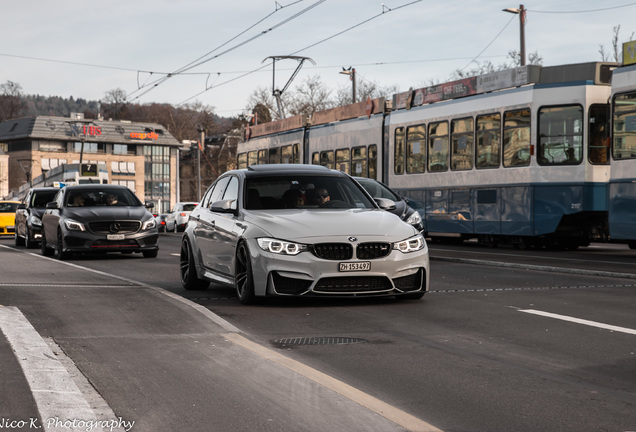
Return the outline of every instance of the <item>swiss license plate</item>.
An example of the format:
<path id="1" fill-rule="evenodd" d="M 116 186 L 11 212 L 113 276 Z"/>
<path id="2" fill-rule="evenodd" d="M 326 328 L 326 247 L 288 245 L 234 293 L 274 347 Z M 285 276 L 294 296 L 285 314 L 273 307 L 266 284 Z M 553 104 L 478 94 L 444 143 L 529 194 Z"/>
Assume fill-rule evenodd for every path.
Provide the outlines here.
<path id="1" fill-rule="evenodd" d="M 108 234 L 107 236 L 107 240 L 123 240 L 125 239 L 125 235 L 123 234 Z"/>
<path id="2" fill-rule="evenodd" d="M 339 271 L 342 272 L 365 271 L 369 271 L 371 266 L 371 262 L 343 262 L 339 264 Z"/>

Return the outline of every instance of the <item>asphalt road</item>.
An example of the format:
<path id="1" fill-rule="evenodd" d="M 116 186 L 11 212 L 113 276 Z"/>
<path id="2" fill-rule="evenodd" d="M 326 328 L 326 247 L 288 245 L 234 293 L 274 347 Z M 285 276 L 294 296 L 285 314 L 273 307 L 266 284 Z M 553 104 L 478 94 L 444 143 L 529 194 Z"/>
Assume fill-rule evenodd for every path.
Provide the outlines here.
<path id="1" fill-rule="evenodd" d="M 381 430 L 506 431 L 636 431 L 636 281 L 633 268 L 636 253 L 618 245 L 602 245 L 575 252 L 493 249 L 431 245 L 431 291 L 421 301 L 371 300 L 270 300 L 256 306 L 241 306 L 231 289 L 212 286 L 207 291 L 187 292 L 180 287 L 178 272 L 179 234 L 164 234 L 158 259 L 118 255 L 95 258 L 75 258 L 64 264 L 39 257 L 39 251 L 14 250 L 10 241 L 0 242 L 0 258 L 9 266 L 0 285 L 0 305 L 17 307 L 44 339 L 57 345 L 86 378 L 116 416 L 135 421 L 134 431 L 253 430 Z M 32 418 L 32 411 L 17 408 L 4 384 L 0 397 L 0 417 Z M 16 387 L 16 394 L 28 401 L 29 395 L 20 379 L 0 371 L 0 380 Z M 10 364 L 13 360 L 6 350 L 0 350 L 0 359 Z M 285 363 L 310 366 L 309 371 L 294 369 Z M 381 404 L 367 406 L 364 397 Z M 205 315 L 196 305 L 215 313 Z M 193 303 L 183 303 L 176 298 L 189 298 Z M 238 331 L 228 331 L 223 320 Z"/>

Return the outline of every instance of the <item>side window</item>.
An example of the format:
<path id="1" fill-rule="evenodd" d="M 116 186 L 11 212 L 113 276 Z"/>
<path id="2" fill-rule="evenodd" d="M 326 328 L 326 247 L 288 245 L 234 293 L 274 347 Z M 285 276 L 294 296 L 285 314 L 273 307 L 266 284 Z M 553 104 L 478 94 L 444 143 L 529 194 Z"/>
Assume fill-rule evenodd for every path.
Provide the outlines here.
<path id="1" fill-rule="evenodd" d="M 250 165 L 254 165 L 258 164 L 258 160 L 257 153 L 256 151 L 250 151 L 247 156 L 247 162 L 248 166 Z"/>
<path id="2" fill-rule="evenodd" d="M 374 145 L 369 145 L 368 150 L 368 177 L 373 179 L 377 179 L 377 144 L 372 144 Z"/>
<path id="3" fill-rule="evenodd" d="M 246 153 L 241 153 L 237 155 L 237 167 L 238 169 L 242 169 L 247 168 L 248 164 L 248 157 Z"/>
<path id="4" fill-rule="evenodd" d="M 355 176 L 363 177 L 367 177 L 368 173 L 367 166 L 367 147 L 363 146 L 352 148 L 352 152 L 351 156 L 352 164 L 351 166 L 352 170 L 351 174 Z"/>
<path id="5" fill-rule="evenodd" d="M 591 164 L 609 164 L 609 129 L 608 125 L 609 120 L 608 116 L 609 104 L 595 104 L 590 107 L 589 113 L 588 140 L 588 159 Z"/>
<path id="6" fill-rule="evenodd" d="M 282 147 L 281 148 L 281 163 L 288 164 L 294 163 L 293 162 L 292 145 L 287 145 Z"/>
<path id="7" fill-rule="evenodd" d="M 618 95 L 616 95 L 613 101 L 613 130 L 612 155 L 614 159 L 636 158 L 636 92 L 632 92 Z"/>
<path id="8" fill-rule="evenodd" d="M 339 170 L 348 174 L 350 173 L 350 149 L 339 149 L 335 151 L 336 163 L 336 168 Z"/>
<path id="9" fill-rule="evenodd" d="M 456 119 L 451 122 L 451 140 L 452 144 L 451 149 L 451 170 L 471 170 L 473 167 L 473 149 L 474 137 L 473 118 L 466 118 L 464 119 Z"/>
<path id="10" fill-rule="evenodd" d="M 449 143 L 448 138 L 448 123 L 445 121 L 441 122 L 429 123 L 428 144 L 428 168 L 429 172 L 439 172 L 448 170 Z"/>
<path id="11" fill-rule="evenodd" d="M 238 185 L 239 185 L 237 177 L 231 177 L 230 181 L 223 195 L 223 200 L 233 200 L 231 207 L 233 210 L 237 209 L 238 191 Z"/>
<path id="12" fill-rule="evenodd" d="M 498 113 L 478 116 L 476 123 L 477 144 L 476 149 L 476 166 L 478 169 L 485 168 L 498 168 L 500 164 L 501 132 L 501 115 Z"/>
<path id="13" fill-rule="evenodd" d="M 298 143 L 294 143 L 292 148 L 293 150 L 293 158 L 292 163 L 297 164 L 301 163 L 300 162 L 300 148 Z"/>
<path id="14" fill-rule="evenodd" d="M 280 164 L 281 162 L 281 152 L 279 147 L 269 148 L 268 163 L 271 164 Z"/>
<path id="15" fill-rule="evenodd" d="M 399 175 L 404 173 L 404 155 L 405 135 L 405 131 L 404 127 L 399 127 L 395 129 L 394 136 L 394 173 Z"/>
<path id="16" fill-rule="evenodd" d="M 230 176 L 219 179 L 213 187 L 213 189 L 210 194 L 210 200 L 205 207 L 209 208 L 212 204 L 221 200 L 225 191 L 227 185 L 230 179 Z"/>
<path id="17" fill-rule="evenodd" d="M 312 155 L 312 162 L 310 162 L 314 165 L 320 165 L 320 156 L 319 152 L 314 152 Z"/>
<path id="18" fill-rule="evenodd" d="M 320 153 L 320 165 L 327 167 L 331 169 L 334 169 L 334 151 L 324 151 Z"/>
<path id="19" fill-rule="evenodd" d="M 407 173 L 420 173 L 425 172 L 426 164 L 426 125 L 415 125 L 407 128 L 406 137 L 406 142 L 407 162 L 406 167 Z"/>
<path id="20" fill-rule="evenodd" d="M 540 108 L 538 114 L 538 142 L 537 157 L 539 165 L 564 165 L 581 164 L 583 157 L 583 108 L 579 105 Z"/>
<path id="21" fill-rule="evenodd" d="M 258 150 L 258 157 L 257 164 L 267 164 L 268 162 L 268 151 L 265 149 L 261 149 L 263 150 Z"/>
<path id="22" fill-rule="evenodd" d="M 522 110 L 511 111 L 504 113 L 503 137 L 503 163 L 504 167 L 530 166 L 530 109 L 524 109 Z"/>

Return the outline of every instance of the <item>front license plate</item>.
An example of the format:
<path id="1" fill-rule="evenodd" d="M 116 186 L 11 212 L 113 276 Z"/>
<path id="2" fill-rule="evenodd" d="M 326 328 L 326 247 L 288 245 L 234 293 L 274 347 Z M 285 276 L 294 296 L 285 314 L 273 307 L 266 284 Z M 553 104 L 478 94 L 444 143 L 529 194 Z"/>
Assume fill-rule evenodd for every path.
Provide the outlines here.
<path id="1" fill-rule="evenodd" d="M 125 235 L 123 234 L 108 234 L 107 236 L 107 240 L 123 240 L 125 239 Z"/>
<path id="2" fill-rule="evenodd" d="M 339 271 L 342 272 L 365 271 L 369 271 L 371 266 L 369 262 L 346 262 L 342 263 L 339 263 Z"/>

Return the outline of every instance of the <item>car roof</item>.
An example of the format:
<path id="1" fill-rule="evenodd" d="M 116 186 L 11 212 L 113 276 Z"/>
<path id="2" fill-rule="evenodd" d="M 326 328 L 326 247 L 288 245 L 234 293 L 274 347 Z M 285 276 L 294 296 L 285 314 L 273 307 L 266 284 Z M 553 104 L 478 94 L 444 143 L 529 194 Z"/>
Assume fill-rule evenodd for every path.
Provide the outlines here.
<path id="1" fill-rule="evenodd" d="M 91 189 L 114 190 L 130 190 L 128 187 L 121 185 L 106 184 L 96 183 L 89 183 L 91 184 L 70 185 L 66 186 L 62 189 L 71 190 Z"/>
<path id="2" fill-rule="evenodd" d="M 60 189 L 57 187 L 34 187 L 36 188 L 31 188 L 30 190 L 35 192 L 50 191 L 56 191 Z"/>
<path id="3" fill-rule="evenodd" d="M 342 172 L 330 169 L 320 165 L 294 164 L 264 164 L 262 165 L 250 165 L 247 169 L 237 170 L 243 172 L 246 177 L 253 177 L 279 175 L 320 175 L 343 176 L 348 176 Z"/>

